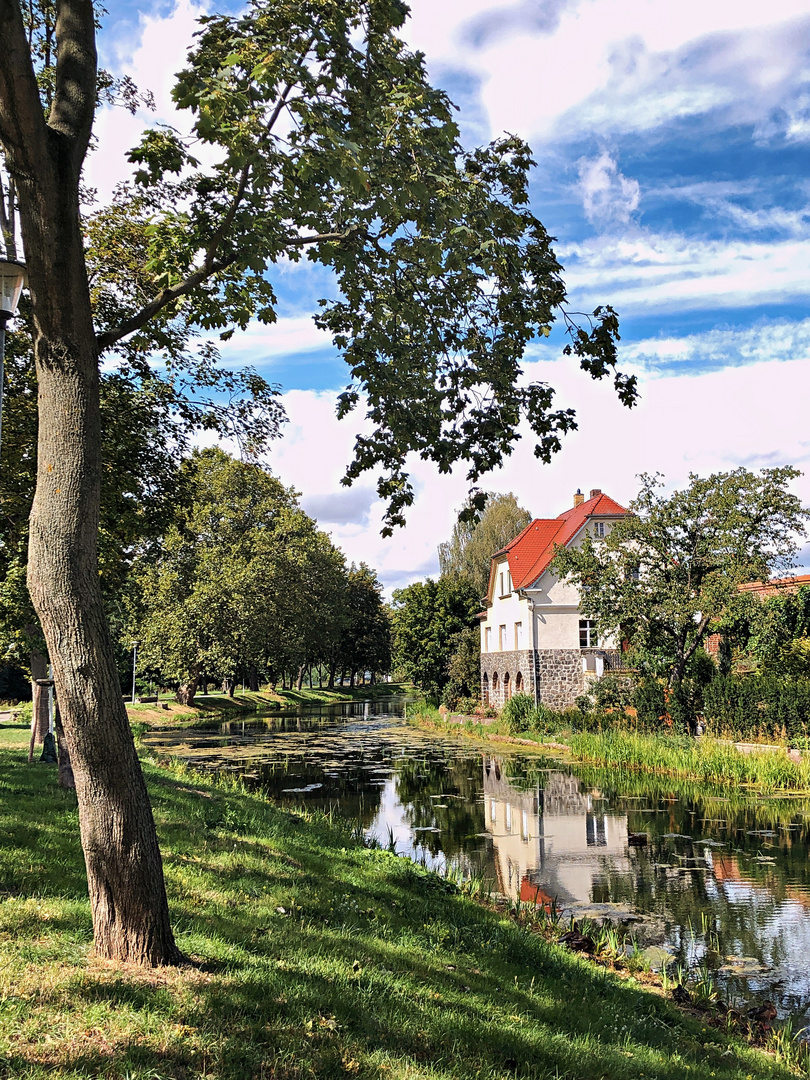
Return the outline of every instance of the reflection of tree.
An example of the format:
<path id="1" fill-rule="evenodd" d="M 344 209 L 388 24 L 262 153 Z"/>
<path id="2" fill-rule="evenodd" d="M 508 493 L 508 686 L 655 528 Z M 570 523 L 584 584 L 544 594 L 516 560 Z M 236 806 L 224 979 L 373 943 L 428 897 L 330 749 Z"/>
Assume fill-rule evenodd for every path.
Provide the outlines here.
<path id="1" fill-rule="evenodd" d="M 330 770 L 328 776 L 323 763 L 303 759 L 285 760 L 257 765 L 255 769 L 259 776 L 259 786 L 276 802 L 326 811 L 336 809 L 343 818 L 360 822 L 367 828 L 380 810 L 381 794 L 380 775 L 376 775 L 369 766 L 384 766 L 382 757 L 371 759 L 360 755 L 349 767 L 344 766 L 339 770 Z M 313 784 L 322 784 L 322 788 L 307 792 L 284 791 L 291 788 L 303 788 Z"/>
<path id="2" fill-rule="evenodd" d="M 479 852 L 482 846 L 480 835 L 485 829 L 482 789 L 481 760 L 477 757 L 458 759 L 444 763 L 408 760 L 396 764 L 397 793 L 412 829 L 440 828 L 442 833 L 417 832 L 418 841 L 435 856 L 442 852 L 451 860 L 462 853 Z"/>

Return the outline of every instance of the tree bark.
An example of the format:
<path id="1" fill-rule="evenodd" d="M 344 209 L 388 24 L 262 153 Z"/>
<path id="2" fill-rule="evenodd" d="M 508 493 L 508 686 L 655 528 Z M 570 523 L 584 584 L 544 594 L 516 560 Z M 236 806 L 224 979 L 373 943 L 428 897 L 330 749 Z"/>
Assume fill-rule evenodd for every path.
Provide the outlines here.
<path id="1" fill-rule="evenodd" d="M 149 798 L 127 718 L 99 585 L 97 546 L 101 469 L 98 359 L 80 224 L 79 179 L 91 132 L 96 96 L 95 15 L 91 0 L 56 0 L 57 72 L 52 106 L 47 121 L 43 113 L 18 0 L 0 0 L 0 133 L 9 173 L 15 179 L 32 302 L 39 417 L 37 485 L 30 520 L 28 587 L 44 633 L 59 698 L 66 741 L 74 771 L 96 951 L 101 957 L 152 965 L 178 962 L 179 955 L 171 930 L 160 855 Z"/>
<path id="2" fill-rule="evenodd" d="M 249 669 L 249 687 L 252 692 L 259 692 L 259 684 L 258 671 L 256 665 L 252 664 Z"/>
<path id="3" fill-rule="evenodd" d="M 37 680 L 44 680 L 48 678 L 48 666 L 47 659 L 38 649 L 32 649 L 30 655 L 30 661 L 32 680 L 32 711 L 31 734 L 29 746 L 28 763 L 31 764 L 34 760 L 36 746 L 42 745 L 49 728 L 48 689 L 38 684 Z"/>
<path id="4" fill-rule="evenodd" d="M 185 706 L 193 707 L 198 686 L 199 680 L 199 673 L 195 670 L 189 674 L 188 680 L 184 683 L 180 684 L 176 692 L 175 696 L 178 703 Z"/>
<path id="5" fill-rule="evenodd" d="M 69 790 L 75 790 L 76 786 L 75 779 L 71 763 L 58 702 L 55 704 L 54 723 L 57 738 L 58 758 L 58 783 L 60 787 Z"/>
<path id="6" fill-rule="evenodd" d="M 305 665 L 299 665 L 296 687 L 296 689 L 300 692 L 302 689 L 305 670 Z"/>

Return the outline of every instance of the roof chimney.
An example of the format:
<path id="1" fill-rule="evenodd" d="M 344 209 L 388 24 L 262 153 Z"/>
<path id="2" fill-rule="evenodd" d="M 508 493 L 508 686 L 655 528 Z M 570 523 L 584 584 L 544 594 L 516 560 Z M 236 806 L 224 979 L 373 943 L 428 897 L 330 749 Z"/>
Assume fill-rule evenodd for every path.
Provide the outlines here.
<path id="1" fill-rule="evenodd" d="M 597 496 L 602 494 L 602 490 L 598 488 L 594 489 L 591 489 L 590 493 L 590 497 L 591 499 Z"/>
<path id="2" fill-rule="evenodd" d="M 580 506 L 584 501 L 584 495 L 582 494 L 580 489 L 577 489 L 577 492 L 575 493 L 573 503 L 574 507 Z"/>

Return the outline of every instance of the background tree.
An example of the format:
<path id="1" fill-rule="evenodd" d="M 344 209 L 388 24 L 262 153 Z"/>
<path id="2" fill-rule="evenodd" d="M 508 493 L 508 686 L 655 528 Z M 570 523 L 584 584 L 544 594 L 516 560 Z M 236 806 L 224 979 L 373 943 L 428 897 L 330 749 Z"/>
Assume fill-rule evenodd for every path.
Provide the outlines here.
<path id="1" fill-rule="evenodd" d="M 489 492 L 479 518 L 470 517 L 470 512 L 474 510 L 472 500 L 468 499 L 454 527 L 451 539 L 439 545 L 438 551 L 441 577 L 464 577 L 471 582 L 480 598 L 486 593 L 489 577 L 491 556 L 501 549 L 522 531 L 532 520 L 531 514 L 519 506 L 514 493 L 502 494 Z"/>
<path id="2" fill-rule="evenodd" d="M 599 632 L 624 638 L 638 655 L 657 665 L 676 690 L 683 682 L 687 669 L 713 627 L 720 619 L 732 619 L 748 598 L 737 587 L 744 582 L 763 580 L 791 566 L 809 513 L 787 486 L 800 474 L 795 468 L 781 467 L 754 473 L 742 468 L 701 478 L 692 473 L 688 487 L 665 498 L 660 493 L 662 482 L 659 476 L 641 475 L 642 488 L 630 508 L 634 512 L 612 526 L 603 540 L 587 536 L 580 548 L 559 550 L 552 565 L 557 573 L 571 578 L 580 590 L 582 614 L 596 620 Z"/>
<path id="3" fill-rule="evenodd" d="M 268 534 L 274 534 L 290 511 L 297 512 L 296 495 L 258 466 L 238 461 L 213 448 L 194 452 L 182 468 L 182 485 L 186 494 L 159 546 L 147 551 L 138 564 L 135 598 L 139 603 L 134 619 L 134 634 L 141 639 L 140 662 L 179 684 L 178 701 L 192 705 L 202 675 L 216 675 L 235 684 L 236 673 L 255 661 L 265 639 L 259 624 L 266 609 L 262 585 L 267 573 L 265 558 L 277 555 L 277 545 L 267 543 Z M 288 590 L 298 596 L 296 581 L 273 582 L 280 593 Z"/>
<path id="4" fill-rule="evenodd" d="M 386 673 L 390 670 L 392 655 L 392 632 L 390 615 L 383 601 L 382 588 L 375 571 L 362 562 L 359 567 L 352 564 L 348 571 L 342 606 L 346 614 L 346 623 L 340 637 L 333 665 L 350 674 L 350 685 L 354 686 L 358 673 L 370 672 L 373 682 L 377 674 Z M 330 686 L 333 685 L 334 666 L 330 672 Z"/>
<path id="5" fill-rule="evenodd" d="M 452 650 L 448 662 L 448 680 L 443 692 L 443 702 L 451 708 L 456 708 L 462 699 L 469 699 L 480 702 L 481 692 L 481 628 L 477 625 L 459 631 L 451 645 Z"/>
<path id="6" fill-rule="evenodd" d="M 442 578 L 437 582 L 431 579 L 413 584 L 393 593 L 394 664 L 396 669 L 434 700 L 439 700 L 448 681 L 450 659 L 457 644 L 457 634 L 473 626 L 479 603 L 476 591 L 469 580 Z"/>
<path id="7" fill-rule="evenodd" d="M 460 146 L 449 100 L 427 82 L 422 56 L 410 54 L 396 35 L 408 8 L 382 0 L 252 3 L 244 14 L 206 17 L 174 96 L 193 117 L 192 139 L 216 147 L 201 165 L 178 134 L 164 127 L 149 132 L 133 155 L 139 192 L 122 192 L 107 244 L 94 245 L 111 278 L 108 288 L 96 292 L 88 275 L 87 246 L 80 206 L 81 176 L 100 90 L 95 44 L 96 10 L 90 0 L 20 5 L 19 0 L 0 0 L 0 142 L 17 204 L 31 290 L 39 407 L 37 479 L 29 543 L 28 586 L 52 660 L 76 781 L 96 946 L 101 955 L 152 963 L 176 961 L 152 815 L 122 701 L 98 576 L 98 527 L 102 466 L 98 359 L 111 349 L 146 379 L 153 349 L 169 355 L 171 373 L 191 363 L 190 385 L 205 385 L 214 360 L 204 349 L 199 362 L 181 346 L 194 326 L 228 335 L 254 317 L 273 322 L 275 297 L 267 271 L 282 259 L 308 256 L 335 270 L 337 301 L 326 303 L 318 319 L 348 361 L 352 381 L 340 401 L 341 416 L 364 402 L 374 431 L 358 440 L 347 480 L 379 466 L 378 492 L 389 502 L 388 528 L 397 523 L 413 498 L 404 463 L 412 450 L 446 470 L 464 460 L 471 482 L 504 459 L 525 416 L 537 438 L 536 453 L 546 461 L 575 422 L 571 410 L 553 411 L 551 387 L 519 379 L 524 348 L 561 314 L 571 334 L 570 350 L 593 378 L 611 375 L 622 401 L 633 403 L 635 381 L 616 372 L 617 321 L 611 309 L 598 309 L 584 327 L 575 325 L 565 311 L 565 289 L 547 232 L 528 208 L 529 148 L 513 136 L 468 153 Z"/>
<path id="8" fill-rule="evenodd" d="M 751 634 L 747 650 L 758 663 L 762 671 L 768 674 L 789 674 L 810 676 L 810 586 L 804 585 L 794 592 L 783 592 L 752 604 L 753 612 L 750 621 Z"/>

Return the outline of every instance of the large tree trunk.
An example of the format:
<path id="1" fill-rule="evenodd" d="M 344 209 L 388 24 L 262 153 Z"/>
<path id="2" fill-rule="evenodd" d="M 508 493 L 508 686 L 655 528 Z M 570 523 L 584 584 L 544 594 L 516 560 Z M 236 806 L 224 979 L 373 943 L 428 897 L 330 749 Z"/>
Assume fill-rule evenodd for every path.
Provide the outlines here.
<path id="1" fill-rule="evenodd" d="M 249 669 L 249 688 L 251 692 L 259 692 L 259 684 L 258 671 L 256 665 L 252 664 Z"/>
<path id="2" fill-rule="evenodd" d="M 299 692 L 302 690 L 305 671 L 305 665 L 299 665 L 296 688 Z"/>
<path id="3" fill-rule="evenodd" d="M 50 116 L 44 117 L 17 0 L 0 0 L 0 131 L 10 173 L 16 181 L 33 309 L 39 417 L 37 485 L 30 520 L 28 586 L 47 643 L 76 783 L 81 841 L 85 857 L 97 955 L 124 961 L 153 964 L 176 963 L 180 957 L 171 931 L 160 855 L 150 803 L 125 710 L 99 583 L 97 549 L 101 470 L 98 360 L 80 226 L 78 189 L 82 163 L 90 137 L 96 94 L 96 65 L 93 4 L 86 0 L 61 0 L 56 6 L 58 69 Z"/>

